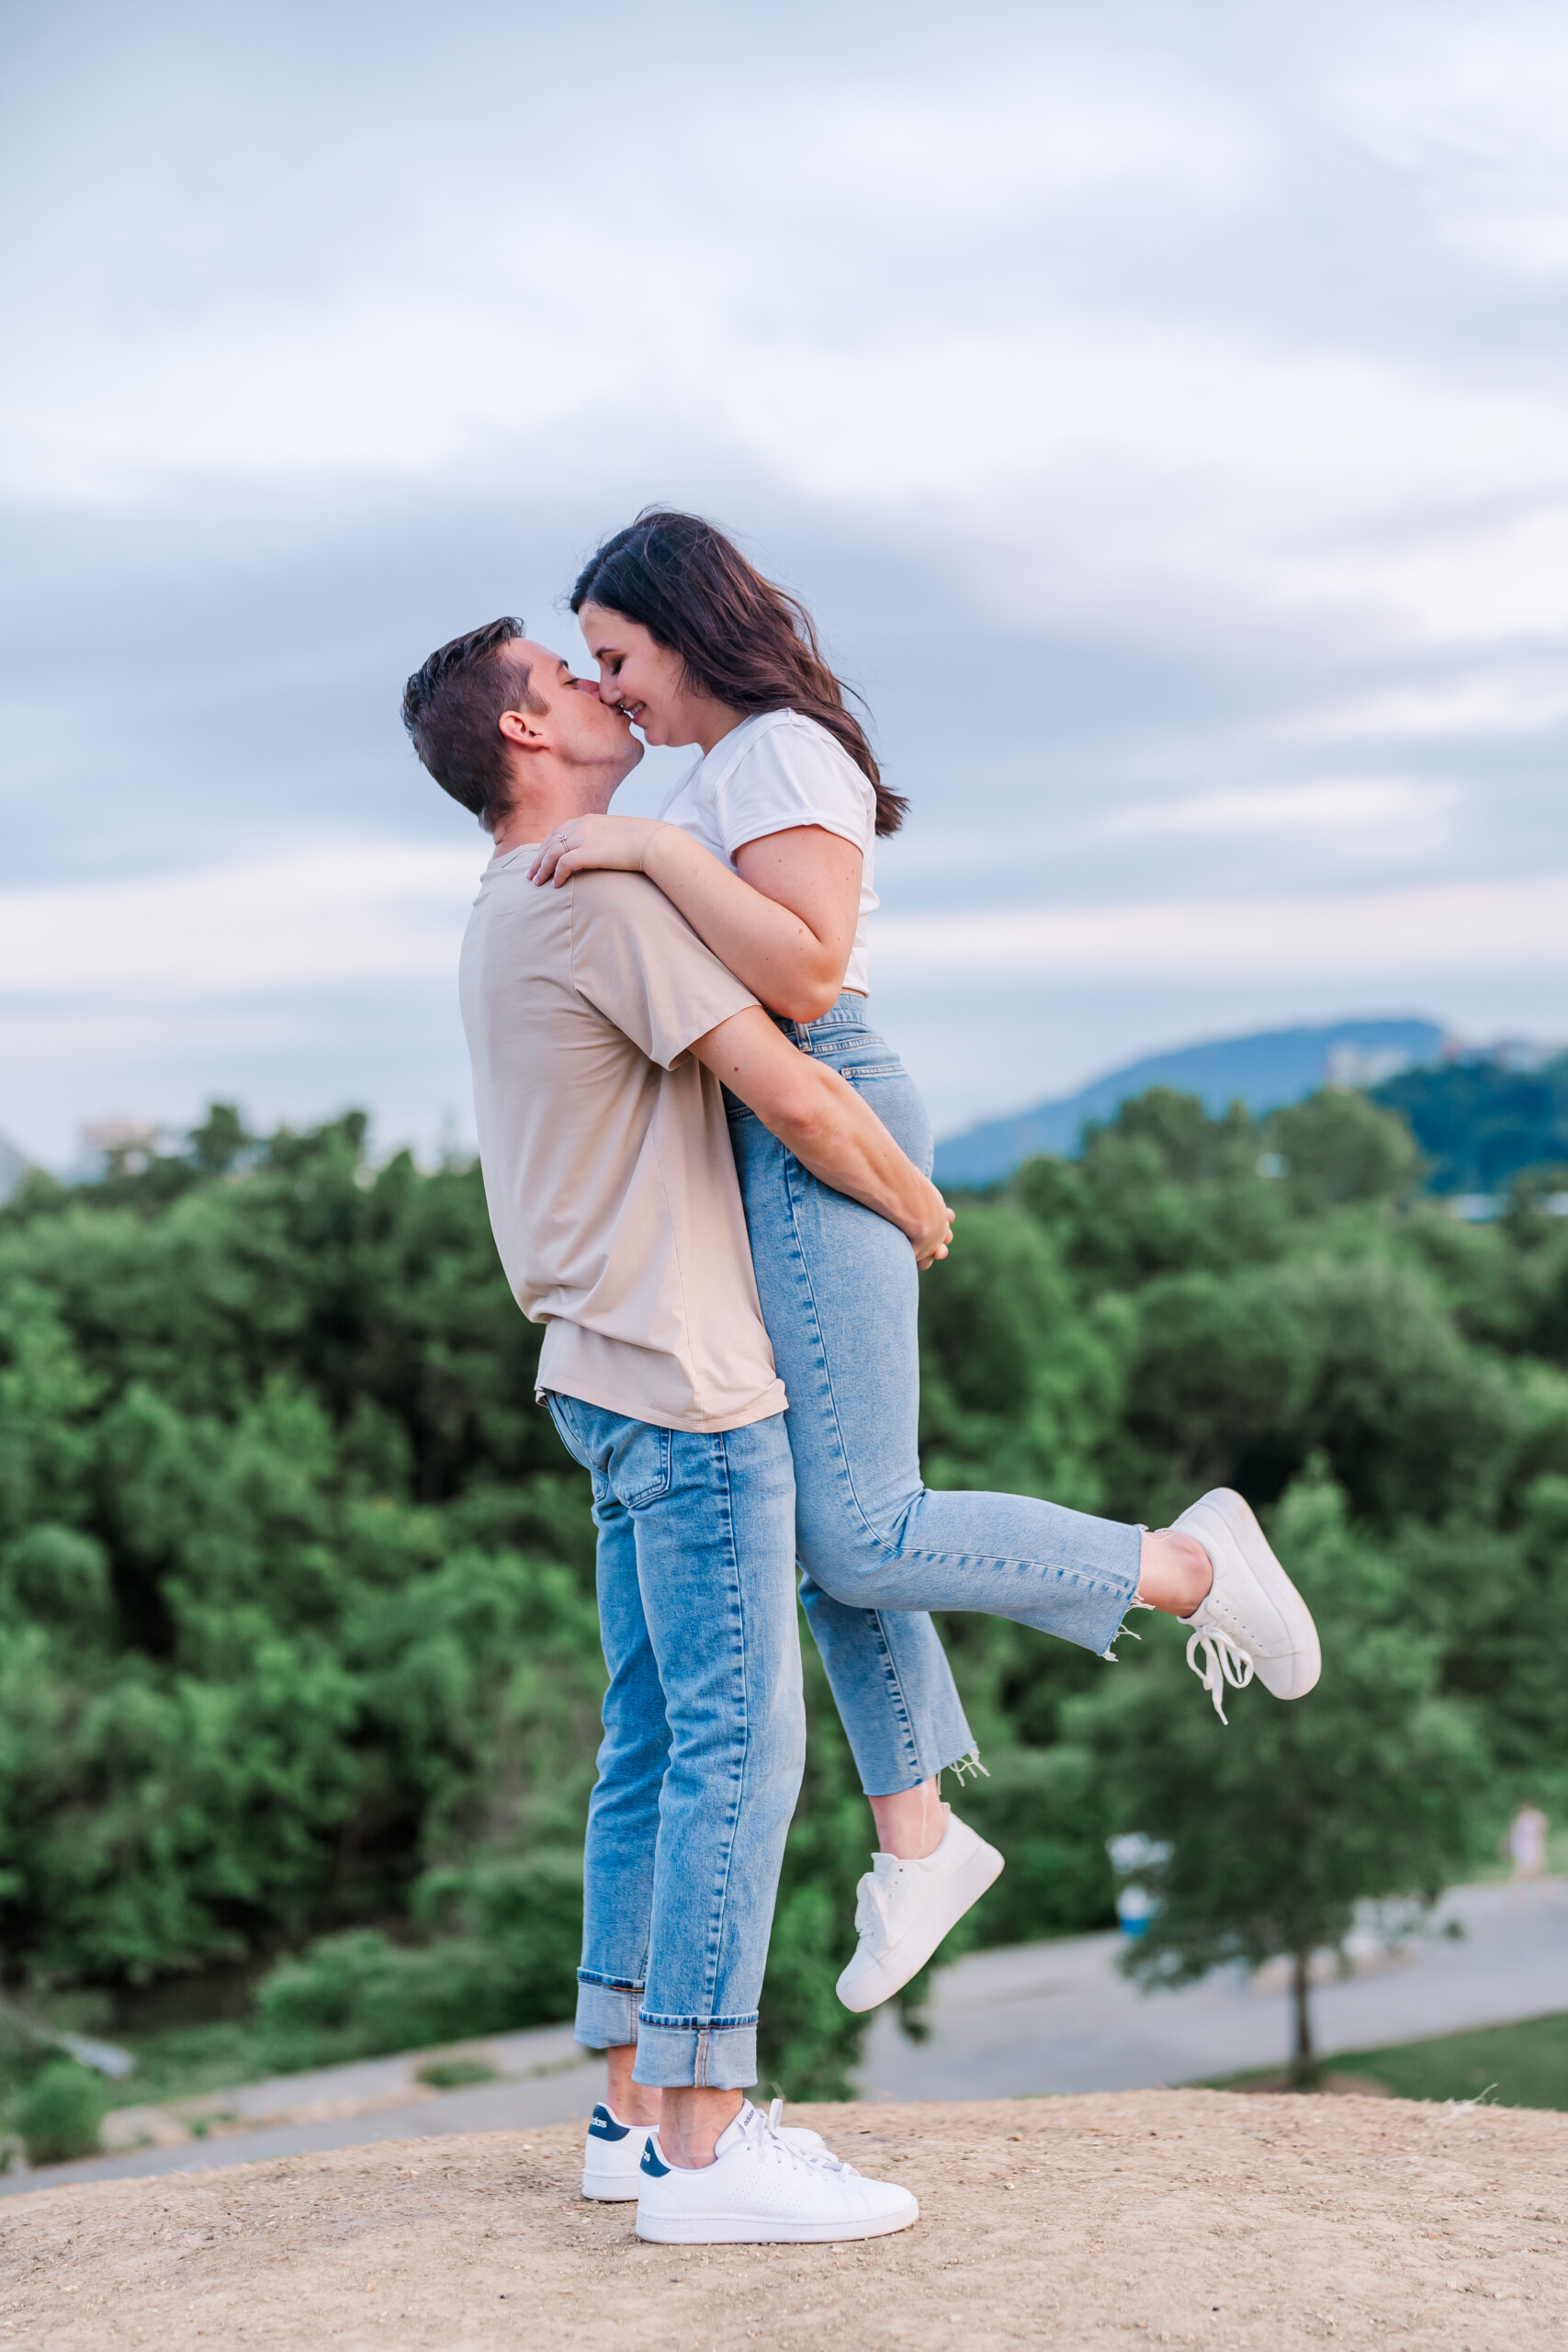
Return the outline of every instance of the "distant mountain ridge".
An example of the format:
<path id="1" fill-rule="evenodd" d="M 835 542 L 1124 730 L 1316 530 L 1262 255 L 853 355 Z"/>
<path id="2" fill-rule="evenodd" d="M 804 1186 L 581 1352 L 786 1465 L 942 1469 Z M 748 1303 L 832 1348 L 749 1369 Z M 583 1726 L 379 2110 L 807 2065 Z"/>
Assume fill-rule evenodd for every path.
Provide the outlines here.
<path id="1" fill-rule="evenodd" d="M 933 1176 L 944 1187 L 982 1186 L 1004 1180 L 1026 1159 L 1040 1152 L 1067 1158 L 1077 1154 L 1085 1122 L 1111 1118 L 1122 1102 L 1159 1085 L 1199 1096 L 1213 1115 L 1238 1098 L 1258 1115 L 1308 1095 L 1328 1082 L 1371 1083 L 1440 1058 L 1446 1033 L 1438 1023 L 1412 1017 L 1348 1021 L 1323 1027 L 1294 1028 L 1199 1044 L 1146 1058 L 1108 1074 L 1069 1096 L 1049 1101 L 1010 1117 L 984 1123 L 938 1144 Z"/>

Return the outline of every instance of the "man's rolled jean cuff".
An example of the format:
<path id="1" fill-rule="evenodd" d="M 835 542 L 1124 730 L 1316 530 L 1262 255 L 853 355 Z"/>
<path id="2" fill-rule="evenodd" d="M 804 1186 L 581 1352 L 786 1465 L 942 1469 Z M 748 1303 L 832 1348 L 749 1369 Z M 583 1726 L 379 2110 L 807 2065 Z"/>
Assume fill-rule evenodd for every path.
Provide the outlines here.
<path id="1" fill-rule="evenodd" d="M 610 1984 L 580 1973 L 574 2028 L 574 2041 L 592 2050 L 621 2049 L 637 2042 L 639 2032 L 638 2015 L 643 1988 Z"/>
<path id="2" fill-rule="evenodd" d="M 640 2018 L 633 2080 L 643 2086 L 665 2088 L 704 2087 L 746 2089 L 757 2082 L 756 2019 L 720 2018 L 695 2024 L 689 2020 L 657 2021 Z"/>

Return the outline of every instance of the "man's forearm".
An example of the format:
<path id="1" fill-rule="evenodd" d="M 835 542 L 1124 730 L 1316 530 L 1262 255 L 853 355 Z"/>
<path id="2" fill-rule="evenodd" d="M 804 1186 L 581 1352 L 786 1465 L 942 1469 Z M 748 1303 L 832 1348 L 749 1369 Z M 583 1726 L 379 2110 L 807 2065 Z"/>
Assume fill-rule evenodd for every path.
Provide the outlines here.
<path id="1" fill-rule="evenodd" d="M 883 1124 L 841 1077 L 790 1044 L 759 1008 L 753 1007 L 730 1018 L 693 1046 L 692 1051 L 741 1099 L 819 1181 L 872 1209 L 907 1234 L 923 1263 L 945 1248 L 945 1213 L 939 1192 L 908 1158 Z"/>
<path id="2" fill-rule="evenodd" d="M 807 1101 L 794 1115 L 785 1111 L 763 1121 L 810 1172 L 828 1186 L 861 1203 L 899 1227 L 914 1242 L 929 1230 L 931 1222 L 933 1188 L 927 1178 L 916 1168 L 882 1123 L 845 1080 L 821 1065 L 813 1063 Z"/>

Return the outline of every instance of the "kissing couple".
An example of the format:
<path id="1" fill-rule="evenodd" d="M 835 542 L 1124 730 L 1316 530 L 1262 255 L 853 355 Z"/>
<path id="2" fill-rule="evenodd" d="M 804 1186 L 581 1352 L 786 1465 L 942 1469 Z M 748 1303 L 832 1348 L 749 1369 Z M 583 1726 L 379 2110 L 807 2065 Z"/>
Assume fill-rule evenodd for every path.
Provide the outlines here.
<path id="1" fill-rule="evenodd" d="M 837 1988 L 851 2010 L 869 2010 L 909 1981 L 1004 1863 L 939 1797 L 939 1775 L 977 1753 L 931 1611 L 992 1612 L 1103 1655 L 1133 1606 L 1175 1615 L 1213 1704 L 1256 1676 L 1278 1700 L 1304 1696 L 1320 1672 L 1314 1621 L 1241 1496 L 1215 1489 L 1156 1533 L 1015 1494 L 927 1490 L 918 1464 L 918 1277 L 953 1244 L 953 1216 L 931 1179 L 932 1136 L 918 1091 L 868 1014 L 875 845 L 905 820 L 802 606 L 701 517 L 652 510 L 604 543 L 571 594 L 588 660 L 581 670 L 502 617 L 441 646 L 407 682 L 402 716 L 423 764 L 494 842 L 461 950 L 460 989 L 487 1204 L 502 1267 L 523 1314 L 544 1325 L 537 1388 L 568 1452 L 591 1476 L 607 1694 L 588 1830 L 575 2038 L 608 2056 L 608 2086 L 587 2135 L 583 2193 L 637 2202 L 637 2234 L 662 2242 L 837 2241 L 902 2230 L 919 2217 L 906 2188 L 868 2179 L 752 2103 L 759 2005 L 782 1855 L 804 1768 L 798 1592 L 874 1818 L 875 1851 L 857 1891 L 857 1948 Z M 695 757 L 655 820 L 608 813 L 646 744 L 690 747 Z"/>

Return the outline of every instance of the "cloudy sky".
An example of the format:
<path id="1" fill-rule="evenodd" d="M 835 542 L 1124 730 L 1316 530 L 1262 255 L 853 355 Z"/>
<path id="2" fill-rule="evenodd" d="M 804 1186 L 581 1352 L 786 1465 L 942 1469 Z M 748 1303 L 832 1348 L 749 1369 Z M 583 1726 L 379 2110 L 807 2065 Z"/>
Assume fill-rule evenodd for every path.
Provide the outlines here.
<path id="1" fill-rule="evenodd" d="M 51 1162 L 70 1159 L 80 1124 L 116 1113 L 186 1123 L 211 1094 L 239 1099 L 259 1121 L 369 1104 L 384 1144 L 467 1134 L 467 1083 L 452 968 L 484 845 L 412 761 L 395 714 L 401 677 L 441 639 L 506 609 L 576 656 L 562 593 L 594 540 L 653 499 L 710 513 L 816 606 L 914 817 L 885 855 L 873 1001 L 946 1129 L 1053 1094 L 1136 1052 L 1303 1018 L 1425 1012 L 1471 1035 L 1568 1036 L 1568 860 L 1561 794 L 1568 721 L 1568 15 L 1550 5 L 1193 0 L 737 6 L 264 2 L 257 9 L 15 0 L 0 16 L 0 176 L 4 184 L 4 870 L 0 876 L 0 1131 Z M 647 807 L 672 770 L 658 754 L 629 789 Z"/>

